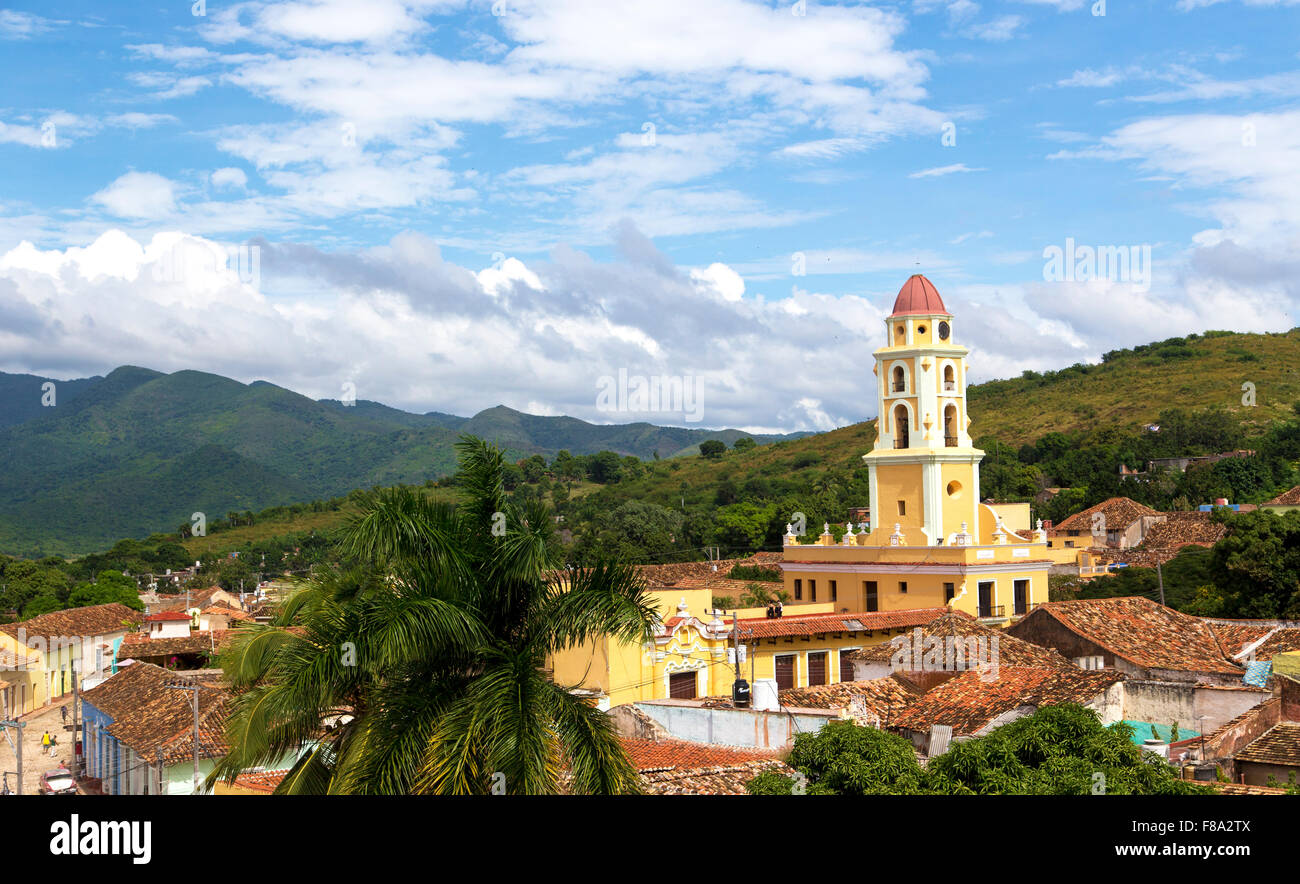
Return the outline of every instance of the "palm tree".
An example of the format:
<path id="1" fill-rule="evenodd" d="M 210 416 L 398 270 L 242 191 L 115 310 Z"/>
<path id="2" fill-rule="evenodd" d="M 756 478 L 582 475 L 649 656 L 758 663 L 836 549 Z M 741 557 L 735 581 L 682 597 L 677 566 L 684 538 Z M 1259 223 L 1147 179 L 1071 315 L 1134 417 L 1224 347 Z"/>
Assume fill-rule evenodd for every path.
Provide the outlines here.
<path id="1" fill-rule="evenodd" d="M 559 570 L 550 511 L 538 501 L 518 508 L 505 497 L 502 452 L 476 438 L 458 441 L 460 504 L 435 503 L 411 488 L 368 493 L 340 535 L 340 566 L 319 569 L 307 586 L 287 601 L 275 625 L 248 627 L 221 659 L 236 694 L 227 726 L 228 752 L 208 780 L 232 782 L 238 773 L 308 747 L 276 791 L 283 793 L 468 794 L 503 786 L 508 793 L 623 793 L 636 791 L 636 776 L 607 715 L 550 678 L 544 668 L 554 652 L 606 635 L 633 642 L 646 640 L 657 618 L 637 569 L 614 561 Z"/>

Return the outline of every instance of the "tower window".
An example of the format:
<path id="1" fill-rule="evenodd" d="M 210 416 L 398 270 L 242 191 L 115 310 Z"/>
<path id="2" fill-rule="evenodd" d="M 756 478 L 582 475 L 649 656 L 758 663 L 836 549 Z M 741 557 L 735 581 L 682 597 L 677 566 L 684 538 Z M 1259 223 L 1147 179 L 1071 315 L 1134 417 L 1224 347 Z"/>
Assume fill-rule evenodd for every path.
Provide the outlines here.
<path id="1" fill-rule="evenodd" d="M 925 335 L 927 326 L 923 325 L 920 325 L 917 330 L 919 334 Z"/>
<path id="2" fill-rule="evenodd" d="M 906 374 L 903 366 L 895 366 L 892 373 L 893 380 L 892 387 L 893 392 L 906 392 Z"/>
<path id="3" fill-rule="evenodd" d="M 939 338 L 946 341 L 949 337 L 950 333 L 950 325 L 945 321 L 941 321 L 938 326 L 938 330 Z"/>
<path id="4" fill-rule="evenodd" d="M 908 590 L 908 585 L 906 581 L 899 581 L 899 593 L 906 594 Z"/>
<path id="5" fill-rule="evenodd" d="M 958 443 L 957 414 L 955 406 L 949 405 L 944 409 L 945 443 L 945 447 L 956 447 Z"/>
<path id="6" fill-rule="evenodd" d="M 898 500 L 897 502 L 898 516 L 906 516 L 906 504 L 905 500 Z"/>
<path id="7" fill-rule="evenodd" d="M 944 369 L 943 388 L 945 392 L 955 392 L 956 388 L 954 372 L 952 365 L 946 365 Z"/>
<path id="8" fill-rule="evenodd" d="M 894 410 L 894 447 L 898 449 L 905 449 L 909 447 L 909 421 L 907 409 L 904 405 L 900 404 Z"/>

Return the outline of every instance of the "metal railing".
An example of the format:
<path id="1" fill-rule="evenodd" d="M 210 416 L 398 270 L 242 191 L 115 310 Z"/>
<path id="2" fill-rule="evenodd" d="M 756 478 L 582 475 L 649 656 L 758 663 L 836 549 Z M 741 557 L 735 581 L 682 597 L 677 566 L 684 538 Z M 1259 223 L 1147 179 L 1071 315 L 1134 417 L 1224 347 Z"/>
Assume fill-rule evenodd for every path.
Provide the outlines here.
<path id="1" fill-rule="evenodd" d="M 981 619 L 996 619 L 1005 617 L 1005 605 L 980 605 L 978 608 L 978 617 Z"/>

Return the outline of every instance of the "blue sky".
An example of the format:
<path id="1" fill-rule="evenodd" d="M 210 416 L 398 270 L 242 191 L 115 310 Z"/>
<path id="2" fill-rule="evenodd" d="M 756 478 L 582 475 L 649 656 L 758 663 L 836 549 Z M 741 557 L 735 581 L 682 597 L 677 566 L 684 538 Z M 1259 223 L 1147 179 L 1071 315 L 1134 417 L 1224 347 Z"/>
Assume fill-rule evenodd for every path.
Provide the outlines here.
<path id="1" fill-rule="evenodd" d="M 874 402 L 860 391 L 894 294 L 910 272 L 926 272 L 958 317 L 977 380 L 1090 360 L 1109 349 L 1215 327 L 1281 332 L 1295 325 L 1300 228 L 1300 7 L 1288 2 L 1147 2 L 1098 4 L 1076 0 L 864 4 L 713 2 L 356 2 L 109 4 L 52 2 L 0 9 L 0 320 L 0 369 L 72 377 L 135 362 L 166 371 L 192 367 L 336 398 L 341 387 L 404 408 L 470 413 L 494 404 L 596 420 L 683 423 L 681 414 L 600 412 L 594 396 L 600 377 L 618 373 L 696 377 L 705 392 L 705 426 L 820 430 L 874 415 Z M 1067 243 L 1150 251 L 1150 272 L 1047 279 L 1043 250 Z M 242 246 L 258 250 L 257 279 L 190 257 Z M 791 274 L 797 252 L 807 275 Z"/>

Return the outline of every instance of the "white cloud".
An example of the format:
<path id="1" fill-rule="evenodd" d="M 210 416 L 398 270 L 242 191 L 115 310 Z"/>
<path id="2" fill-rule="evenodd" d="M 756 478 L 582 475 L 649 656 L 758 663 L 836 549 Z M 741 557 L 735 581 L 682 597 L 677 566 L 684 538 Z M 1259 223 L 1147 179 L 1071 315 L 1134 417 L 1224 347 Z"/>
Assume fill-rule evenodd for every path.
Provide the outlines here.
<path id="1" fill-rule="evenodd" d="M 243 170 L 236 167 L 225 167 L 213 171 L 210 176 L 210 181 L 213 187 L 243 190 L 247 185 L 247 175 Z"/>
<path id="2" fill-rule="evenodd" d="M 1071 77 L 1059 80 L 1056 85 L 1060 87 L 1075 87 L 1096 88 L 1112 86 L 1124 80 L 1126 76 L 1124 72 L 1112 68 L 1108 68 L 1101 72 L 1090 69 L 1077 70 Z"/>
<path id="3" fill-rule="evenodd" d="M 159 174 L 143 172 L 128 172 L 91 197 L 91 201 L 100 205 L 113 215 L 126 218 L 160 219 L 171 214 L 176 208 L 176 184 Z"/>
<path id="4" fill-rule="evenodd" d="M 983 168 L 975 168 L 969 167 L 964 163 L 958 163 L 945 166 L 930 168 L 909 174 L 908 177 L 914 179 L 945 176 L 949 174 L 988 171 Z"/>
<path id="5" fill-rule="evenodd" d="M 29 13 L 14 10 L 0 9 L 0 39 L 25 40 L 53 29 L 55 25 L 60 23 Z"/>
<path id="6" fill-rule="evenodd" d="M 726 301 L 740 301 L 744 294 L 745 286 L 743 278 L 727 265 L 715 262 L 706 268 L 697 268 L 690 271 L 691 280 L 702 290 L 710 290 Z"/>

